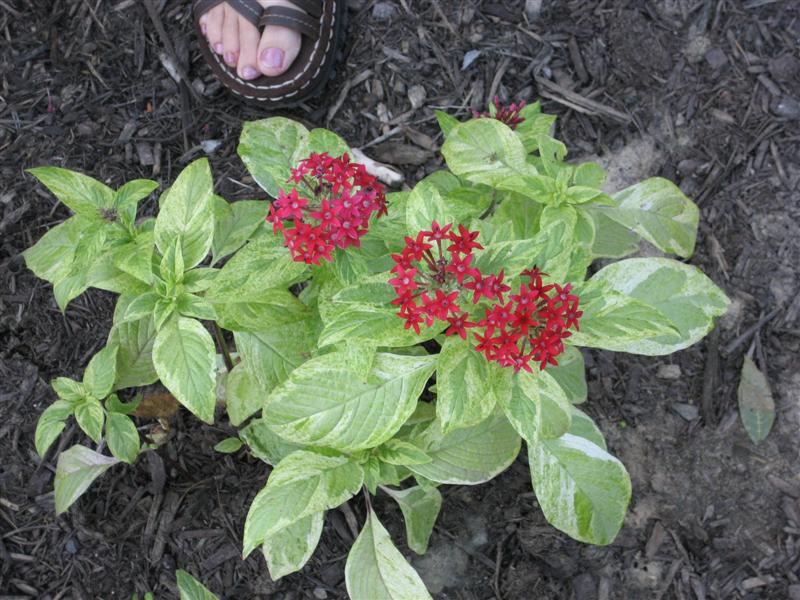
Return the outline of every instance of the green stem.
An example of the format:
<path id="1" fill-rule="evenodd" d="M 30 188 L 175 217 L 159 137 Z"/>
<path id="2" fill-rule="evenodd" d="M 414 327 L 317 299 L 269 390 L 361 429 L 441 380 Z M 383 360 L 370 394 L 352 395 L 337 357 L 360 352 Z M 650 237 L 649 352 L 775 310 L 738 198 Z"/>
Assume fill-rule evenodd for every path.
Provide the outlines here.
<path id="1" fill-rule="evenodd" d="M 226 367 L 229 373 L 234 367 L 234 365 L 231 357 L 221 329 L 216 321 L 212 321 L 215 337 L 218 345 L 219 345 Z"/>

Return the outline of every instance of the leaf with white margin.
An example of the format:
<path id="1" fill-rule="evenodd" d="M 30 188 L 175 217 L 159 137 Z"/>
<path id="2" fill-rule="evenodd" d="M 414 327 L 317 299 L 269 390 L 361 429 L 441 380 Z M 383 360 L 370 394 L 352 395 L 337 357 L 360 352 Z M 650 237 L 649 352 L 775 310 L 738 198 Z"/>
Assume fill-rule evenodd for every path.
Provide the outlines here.
<path id="1" fill-rule="evenodd" d="M 93 356 L 85 370 L 83 378 L 83 384 L 88 394 L 98 399 L 104 398 L 111 392 L 115 378 L 116 370 L 116 364 L 117 346 L 113 344 L 106 346 Z"/>
<path id="2" fill-rule="evenodd" d="M 307 272 L 307 266 L 303 263 L 294 261 L 289 252 L 276 236 L 269 235 L 250 241 L 233 256 L 217 274 L 213 282 L 206 292 L 205 297 L 213 303 L 236 302 L 258 302 L 266 290 L 273 288 L 284 288 L 302 280 Z"/>
<path id="3" fill-rule="evenodd" d="M 153 363 L 152 353 L 157 331 L 152 314 L 146 317 L 132 322 L 117 323 L 112 330 L 109 343 L 118 345 L 116 371 L 116 377 L 114 389 L 118 389 L 148 385 L 158 380 L 158 374 Z"/>
<path id="4" fill-rule="evenodd" d="M 302 448 L 300 445 L 294 444 L 280 437 L 271 430 L 262 418 L 252 420 L 246 427 L 239 431 L 239 436 L 247 445 L 253 455 L 263 461 L 272 466 L 279 464 L 285 457 Z"/>
<path id="5" fill-rule="evenodd" d="M 55 504 L 56 514 L 61 514 L 85 492 L 94 480 L 120 461 L 113 457 L 108 457 L 93 451 L 85 446 L 75 445 L 60 454 L 58 459 L 54 484 L 55 492 Z"/>
<path id="6" fill-rule="evenodd" d="M 376 447 L 390 438 L 405 422 L 414 411 L 419 397 L 436 366 L 436 356 L 413 357 L 377 352 L 372 370 L 365 383 L 355 377 L 345 361 L 346 356 L 335 352 L 316 357 L 306 362 L 293 371 L 287 380 L 271 393 L 267 400 L 264 417 L 266 423 L 280 436 L 297 443 L 319 445 L 343 451 L 351 451 Z"/>
<path id="7" fill-rule="evenodd" d="M 404 517 L 408 546 L 419 555 L 425 554 L 432 531 L 441 508 L 442 500 L 441 492 L 435 487 L 414 486 L 409 488 L 398 490 L 387 488 L 381 488 L 397 502 L 400 507 Z"/>
<path id="8" fill-rule="evenodd" d="M 494 186 L 521 173 L 536 174 L 535 170 L 526 163 L 526 151 L 521 141 L 508 126 L 495 119 L 474 119 L 454 126 L 447 136 L 441 151 L 448 166 L 453 173 L 470 181 Z"/>
<path id="9" fill-rule="evenodd" d="M 513 378 L 514 383 L 511 394 L 507 395 L 507 400 L 501 400 L 500 404 L 510 422 L 521 436 L 530 444 L 536 443 L 539 439 L 548 439 L 560 437 L 569 429 L 571 417 L 571 405 L 558 383 L 545 371 L 538 371 L 531 373 L 520 371 Z"/>
<path id="10" fill-rule="evenodd" d="M 391 541 L 391 538 L 370 507 L 365 525 L 351 549 L 345 567 L 345 575 L 347 591 L 352 600 L 430 600 L 431 598 L 421 578 Z"/>
<path id="11" fill-rule="evenodd" d="M 309 131 L 308 142 L 308 153 L 321 153 L 326 152 L 333 157 L 339 157 L 351 151 L 344 139 L 332 131 L 322 128 L 316 128 Z"/>
<path id="12" fill-rule="evenodd" d="M 105 413 L 101 404 L 96 398 L 88 397 L 78 403 L 75 408 L 74 414 L 77 422 L 80 427 L 95 443 L 99 443 L 101 437 L 105 417 Z"/>
<path id="13" fill-rule="evenodd" d="M 155 223 L 154 234 L 155 244 L 163 256 L 170 250 L 175 248 L 176 240 L 180 240 L 182 257 L 185 271 L 191 269 L 203 260 L 210 250 L 214 234 L 213 185 L 208 159 L 198 159 L 187 166 L 178 176 L 174 183 L 161 197 L 159 201 L 160 209 Z"/>
<path id="14" fill-rule="evenodd" d="M 252 300 L 245 302 L 228 301 L 214 304 L 217 316 L 216 320 L 222 328 L 232 331 L 261 331 L 303 320 L 308 316 L 309 310 L 290 291 L 283 289 L 267 289 L 262 291 L 258 300 Z"/>
<path id="15" fill-rule="evenodd" d="M 406 205 L 406 219 L 408 235 L 415 238 L 420 231 L 431 229 L 432 222 L 436 221 L 440 226 L 453 223 L 453 215 L 444 201 L 439 190 L 432 182 L 423 180 L 417 184 L 411 192 Z"/>
<path id="16" fill-rule="evenodd" d="M 253 500 L 246 519 L 243 540 L 243 558 L 247 556 L 273 534 L 312 514 L 339 506 L 358 492 L 363 482 L 363 469 L 349 457 L 338 455 L 327 455 L 307 450 L 299 450 L 284 458 L 271 473 L 267 483 Z"/>
<path id="17" fill-rule="evenodd" d="M 47 231 L 33 246 L 23 251 L 26 266 L 40 278 L 52 283 L 60 280 L 69 273 L 77 246 L 85 228 L 86 220 L 78 216 L 73 216 Z"/>
<path id="18" fill-rule="evenodd" d="M 591 250 L 593 258 L 623 258 L 637 251 L 641 238 L 634 232 L 613 220 L 602 212 L 602 207 L 589 205 L 577 207 L 578 212 L 593 220 L 596 234 L 592 244 Z"/>
<path id="19" fill-rule="evenodd" d="M 483 250 L 477 250 L 474 266 L 483 273 L 492 273 L 496 274 L 503 269 L 507 279 L 515 276 L 525 269 L 534 266 L 543 256 L 549 239 L 548 234 L 540 234 L 533 238 L 518 240 L 495 241 L 485 244 Z M 513 294 L 519 290 L 512 290 Z"/>
<path id="20" fill-rule="evenodd" d="M 130 464 L 134 462 L 139 452 L 140 446 L 140 440 L 138 432 L 131 418 L 124 414 L 109 411 L 106 424 L 106 435 L 109 449 L 114 456 Z"/>
<path id="21" fill-rule="evenodd" d="M 432 458 L 430 462 L 418 465 L 409 465 L 408 469 L 414 473 L 438 483 L 472 485 L 488 481 L 506 469 L 514 461 L 520 450 L 521 438 L 501 411 L 496 413 L 473 427 L 455 430 L 446 435 L 442 434 L 438 420 L 433 422 L 419 435 L 409 441 L 418 446 Z"/>
<path id="22" fill-rule="evenodd" d="M 264 331 L 245 332 L 241 331 L 234 332 L 234 341 L 243 361 L 263 389 L 265 396 L 288 377 L 291 372 L 309 358 L 313 349 L 313 343 L 307 321 L 301 321 L 287 325 L 276 326 Z"/>
<path id="23" fill-rule="evenodd" d="M 215 217 L 215 226 L 212 247 L 212 265 L 222 258 L 234 252 L 244 245 L 247 241 L 265 221 L 269 204 L 262 200 L 243 200 L 231 203 L 216 195 L 213 200 L 213 205 Z"/>
<path id="24" fill-rule="evenodd" d="M 511 221 L 514 239 L 522 240 L 534 237 L 539 232 L 539 219 L 544 206 L 522 195 L 508 192 L 490 218 L 491 222 L 498 224 Z"/>
<path id="25" fill-rule="evenodd" d="M 565 346 L 564 351 L 557 357 L 558 365 L 548 365 L 546 371 L 555 379 L 566 395 L 571 404 L 580 404 L 586 401 L 588 393 L 586 378 L 586 370 L 583 356 L 580 350 L 573 346 Z"/>
<path id="26" fill-rule="evenodd" d="M 268 393 L 259 384 L 253 373 L 248 368 L 247 362 L 240 362 L 230 371 L 225 379 L 226 401 L 226 408 L 231 424 L 237 427 L 261 408 Z"/>
<path id="27" fill-rule="evenodd" d="M 134 239 L 114 248 L 111 254 L 113 264 L 119 269 L 148 284 L 152 283 L 153 273 L 154 234 L 152 230 L 139 231 Z"/>
<path id="28" fill-rule="evenodd" d="M 389 303 L 379 305 L 370 303 L 348 302 L 329 302 L 326 307 L 320 309 L 323 313 L 324 328 L 319 337 L 319 346 L 335 344 L 345 341 L 364 341 L 373 343 L 377 346 L 396 347 L 412 346 L 436 337 L 447 324 L 436 323 L 431 327 L 421 327 L 421 333 L 417 334 L 411 329 L 405 329 L 404 320 L 397 316 L 397 307 L 388 305 Z"/>
<path id="29" fill-rule="evenodd" d="M 598 271 L 588 282 L 594 286 L 599 286 L 630 298 L 644 306 L 664 316 L 657 320 L 670 322 L 673 329 L 650 336 L 638 335 L 627 340 L 604 339 L 602 344 L 586 344 L 584 328 L 587 314 L 580 320 L 581 331 L 574 333 L 569 342 L 578 345 L 589 345 L 620 351 L 646 355 L 666 355 L 685 348 L 702 339 L 713 327 L 715 318 L 725 313 L 730 302 L 725 294 L 697 267 L 666 258 L 633 258 L 614 263 Z M 628 310 L 624 309 L 621 315 L 628 316 Z M 647 329 L 646 323 L 642 323 L 641 328 Z"/>
<path id="30" fill-rule="evenodd" d="M 571 407 L 572 418 L 568 432 L 570 434 L 586 439 L 595 444 L 604 450 L 607 450 L 605 439 L 599 428 L 589 416 L 574 406 Z"/>
<path id="31" fill-rule="evenodd" d="M 177 317 L 169 320 L 157 333 L 153 348 L 153 363 L 161 381 L 180 403 L 196 416 L 207 423 L 213 422 L 216 399 L 215 393 L 216 379 L 215 371 L 216 351 L 212 338 L 200 322 L 189 318 Z"/>
<path id="32" fill-rule="evenodd" d="M 498 397 L 510 395 L 510 378 L 500 376 L 508 371 L 497 365 L 489 362 L 471 347 L 470 343 L 457 336 L 450 336 L 444 343 L 440 352 L 436 372 L 437 397 L 436 411 L 444 433 L 460 428 L 476 425 L 488 417 L 494 410 Z"/>
<path id="33" fill-rule="evenodd" d="M 520 138 L 527 152 L 532 152 L 537 149 L 539 144 L 538 140 L 540 135 L 549 135 L 556 120 L 556 116 L 542 113 L 539 101 L 525 106 L 520 112 L 520 115 L 524 120 L 516 126 L 514 132 Z"/>
<path id="34" fill-rule="evenodd" d="M 680 191 L 677 185 L 666 179 L 656 177 L 647 179 L 617 193 L 613 197 L 617 206 L 599 208 L 598 210 L 613 220 L 632 230 L 662 251 L 675 254 L 684 258 L 690 257 L 694 250 L 699 218 L 699 211 L 696 205 Z"/>
<path id="35" fill-rule="evenodd" d="M 577 248 L 577 241 L 575 237 L 578 218 L 576 208 L 563 204 L 562 206 L 547 206 L 543 209 L 540 219 L 540 237 L 546 238 L 547 242 L 538 260 L 537 265 L 543 271 L 549 274 L 553 281 L 560 282 L 565 280 L 570 269 L 573 250 Z"/>
<path id="36" fill-rule="evenodd" d="M 35 445 L 38 455 L 43 458 L 51 445 L 58 437 L 65 427 L 65 420 L 73 413 L 73 406 L 71 402 L 59 399 L 50 405 L 39 417 L 35 431 Z"/>
<path id="37" fill-rule="evenodd" d="M 180 569 L 176 571 L 176 580 L 180 596 L 180 600 L 219 600 L 218 597 L 211 592 L 197 580 L 187 572 Z"/>
<path id="38" fill-rule="evenodd" d="M 289 526 L 274 533 L 265 540 L 262 546 L 262 550 L 266 560 L 271 579 L 275 581 L 286 575 L 299 571 L 307 563 L 317 546 L 320 538 L 324 523 L 325 512 L 321 511 L 303 518 Z"/>
<path id="39" fill-rule="evenodd" d="M 297 166 L 300 161 L 309 155 L 308 141 L 309 133 L 305 127 L 296 121 L 281 116 L 244 123 L 237 150 L 252 178 L 273 198 L 278 198 L 279 189 L 289 187 L 286 183 L 291 174 L 291 169 Z"/>
<path id="40" fill-rule="evenodd" d="M 631 484 L 629 475 L 620 461 L 589 440 L 570 434 L 566 434 L 559 438 L 541 441 L 536 444 L 529 445 L 528 452 L 533 488 L 545 517 L 550 524 L 576 540 L 597 545 L 606 545 L 612 542 L 621 528 L 631 494 Z"/>
<path id="41" fill-rule="evenodd" d="M 77 214 L 89 217 L 100 217 L 100 209 L 110 209 L 113 205 L 115 193 L 112 189 L 103 183 L 93 178 L 78 172 L 58 167 L 40 167 L 28 169 L 27 172 L 33 175 L 42 183 L 64 204 Z"/>
<path id="42" fill-rule="evenodd" d="M 587 281 L 581 289 L 573 290 L 580 298 L 579 309 L 584 312 L 579 321 L 580 331 L 571 329 L 572 334 L 567 343 L 578 346 L 593 347 L 625 352 L 636 352 L 639 344 L 646 344 L 657 337 L 674 334 L 676 329 L 672 322 L 660 310 L 627 295 L 614 291 L 604 282 L 593 279 Z"/>

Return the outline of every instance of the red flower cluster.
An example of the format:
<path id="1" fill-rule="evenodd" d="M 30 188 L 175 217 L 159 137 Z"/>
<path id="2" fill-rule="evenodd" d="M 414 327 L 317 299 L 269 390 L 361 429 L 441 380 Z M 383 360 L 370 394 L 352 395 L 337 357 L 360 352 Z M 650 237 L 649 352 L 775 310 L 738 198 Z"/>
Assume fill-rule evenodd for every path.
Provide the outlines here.
<path id="1" fill-rule="evenodd" d="M 499 97 L 495 96 L 494 100 L 495 114 L 493 118 L 502 122 L 509 126 L 512 130 L 526 119 L 520 115 L 521 110 L 526 106 L 526 102 L 522 101 L 518 104 L 513 103 L 506 107 L 500 103 Z M 491 114 L 487 112 L 480 113 L 473 110 L 473 118 L 492 118 Z"/>
<path id="2" fill-rule="evenodd" d="M 583 313 L 579 309 L 579 297 L 571 293 L 571 285 L 543 284 L 542 277 L 547 276 L 536 267 L 521 274 L 530 281 L 520 286 L 519 293 L 509 295 L 507 303 L 504 296 L 511 288 L 503 283 L 504 273 L 485 275 L 472 265 L 473 251 L 483 247 L 475 241 L 479 232 L 472 232 L 459 224 L 458 234 L 451 230 L 452 225 L 440 226 L 434 220 L 430 231 L 422 231 L 414 238 L 406 237 L 404 250 L 392 257 L 396 264 L 392 270 L 394 277 L 389 281 L 398 296 L 391 303 L 400 307 L 397 315 L 405 320 L 405 328 L 420 333 L 420 325 L 432 326 L 436 319 L 450 323 L 445 335 L 457 335 L 466 340 L 468 328 L 482 327 L 482 334 L 473 333 L 477 342 L 476 349 L 490 361 L 496 361 L 502 366 L 532 372 L 531 361 L 538 363 L 543 370 L 547 364 L 558 365 L 556 358 L 565 349 L 562 340 L 571 335 L 570 328 L 579 329 L 579 320 Z M 475 305 L 484 297 L 494 302 L 478 323 L 468 321 L 468 313 L 461 310 L 457 302 L 462 290 Z"/>
<path id="3" fill-rule="evenodd" d="M 290 191 L 280 190 L 278 199 L 272 203 L 266 220 L 273 224 L 273 231 L 282 231 L 286 245 L 295 261 L 319 265 L 320 258 L 331 261 L 331 253 L 335 247 L 342 248 L 360 245 L 359 238 L 367 232 L 369 219 L 374 212 L 379 216 L 386 214 L 386 200 L 383 188 L 376 178 L 368 173 L 363 165 L 351 162 L 347 153 L 338 158 L 323 154 L 312 154 L 293 169 L 289 182 L 297 185 Z"/>
<path id="4" fill-rule="evenodd" d="M 529 283 L 521 285 L 519 293 L 510 295 L 509 302 L 505 303 L 501 300 L 485 311 L 485 317 L 477 324 L 485 328 L 483 336 L 474 334 L 477 341 L 476 350 L 483 352 L 487 360 L 498 362 L 501 366 L 511 366 L 517 372 L 521 369 L 531 372 L 530 361 L 538 362 L 542 371 L 547 364 L 558 365 L 556 357 L 564 351 L 563 340 L 571 335 L 569 328 L 579 329 L 579 320 L 583 313 L 579 309 L 579 297 L 571 293 L 571 283 L 562 287 L 558 284 L 543 285 L 542 276 L 547 275 L 534 268 L 523 272 L 521 276 L 529 278 Z"/>
<path id="5" fill-rule="evenodd" d="M 483 248 L 476 240 L 479 232 L 472 232 L 460 224 L 457 233 L 451 230 L 451 225 L 440 226 L 434 220 L 430 231 L 421 231 L 415 238 L 405 237 L 406 247 L 398 254 L 391 256 L 397 265 L 392 269 L 396 276 L 388 282 L 396 289 L 397 297 L 391 304 L 401 307 L 397 315 L 406 321 L 405 328 L 420 333 L 420 324 L 432 325 L 436 319 L 447 321 L 450 325 L 445 335 L 459 335 L 466 340 L 466 329 L 476 325 L 467 320 L 467 313 L 461 311 L 456 301 L 462 288 L 473 291 L 473 302 L 477 302 L 481 296 L 492 299 L 509 288 L 502 284 L 502 276 L 484 278 L 478 269 L 472 266 L 473 250 Z"/>

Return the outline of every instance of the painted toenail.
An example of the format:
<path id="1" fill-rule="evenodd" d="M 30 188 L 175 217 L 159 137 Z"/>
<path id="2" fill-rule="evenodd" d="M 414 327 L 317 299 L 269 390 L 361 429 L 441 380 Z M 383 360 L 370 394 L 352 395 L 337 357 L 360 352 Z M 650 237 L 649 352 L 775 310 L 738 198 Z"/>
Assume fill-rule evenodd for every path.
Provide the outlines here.
<path id="1" fill-rule="evenodd" d="M 224 58 L 225 62 L 229 65 L 233 66 L 236 62 L 237 61 L 237 57 L 235 53 L 229 52 L 224 54 Z"/>
<path id="2" fill-rule="evenodd" d="M 253 79 L 259 74 L 257 70 L 249 66 L 245 66 L 242 71 L 242 75 L 244 79 L 249 80 Z"/>
<path id="3" fill-rule="evenodd" d="M 223 52 L 223 45 L 222 43 L 218 43 L 214 45 L 214 48 L 217 53 L 220 54 Z"/>
<path id="4" fill-rule="evenodd" d="M 283 65 L 284 57 L 284 52 L 278 48 L 266 48 L 261 55 L 261 62 L 265 68 L 279 68 Z"/>

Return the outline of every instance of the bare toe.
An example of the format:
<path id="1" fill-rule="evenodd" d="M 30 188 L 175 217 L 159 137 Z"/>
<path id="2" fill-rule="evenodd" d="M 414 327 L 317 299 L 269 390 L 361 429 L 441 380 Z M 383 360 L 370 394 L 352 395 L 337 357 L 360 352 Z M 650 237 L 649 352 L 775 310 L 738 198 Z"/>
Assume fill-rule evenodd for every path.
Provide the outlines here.
<path id="1" fill-rule="evenodd" d="M 201 28 L 205 25 L 206 36 L 210 45 L 218 54 L 222 54 L 223 50 L 222 41 L 222 34 L 225 12 L 224 5 L 221 4 L 216 6 L 200 18 Z"/>
<path id="2" fill-rule="evenodd" d="M 264 28 L 258 48 L 258 65 L 262 73 L 267 76 L 277 76 L 285 72 L 291 65 L 299 53 L 302 41 L 300 33 L 292 29 L 271 25 Z M 295 5 L 285 0 L 258 0 L 263 7 L 272 6 L 285 6 L 296 9 Z"/>

